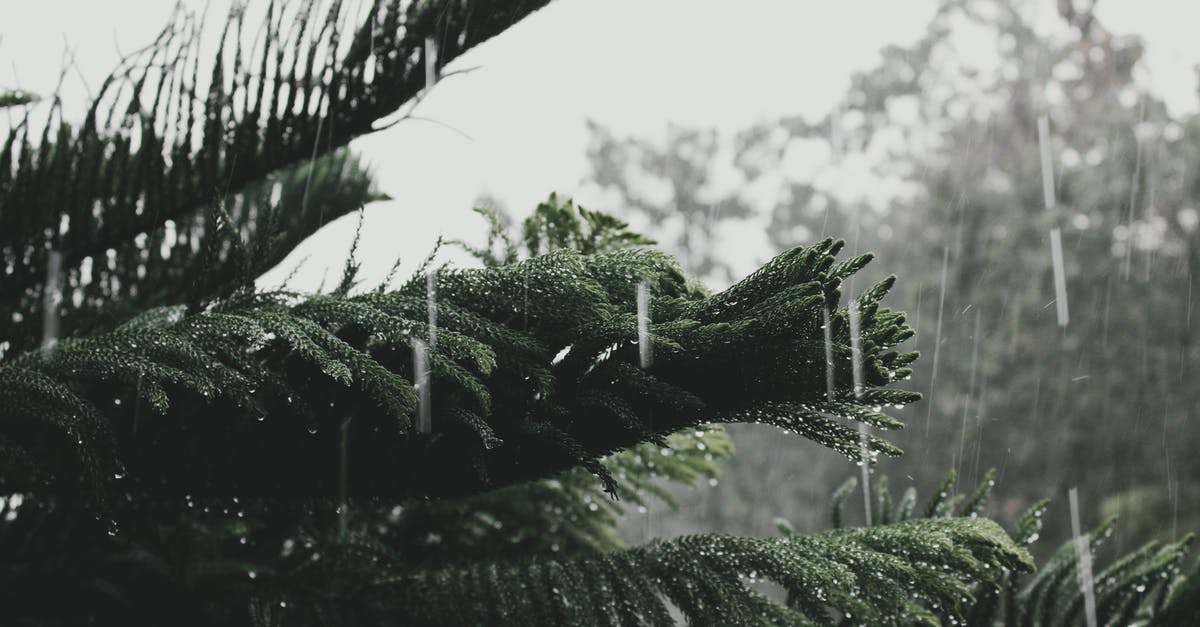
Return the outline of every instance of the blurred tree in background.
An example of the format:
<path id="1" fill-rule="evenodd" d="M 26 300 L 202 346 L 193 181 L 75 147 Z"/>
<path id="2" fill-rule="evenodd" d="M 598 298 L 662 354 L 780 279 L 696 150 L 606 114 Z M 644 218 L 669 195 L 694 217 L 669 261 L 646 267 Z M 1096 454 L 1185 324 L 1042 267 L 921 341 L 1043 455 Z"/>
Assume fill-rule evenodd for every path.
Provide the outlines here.
<path id="1" fill-rule="evenodd" d="M 718 192 L 709 180 L 716 165 L 720 147 L 716 131 L 669 126 L 663 147 L 635 138 L 618 140 L 604 127 L 589 120 L 588 127 L 595 140 L 587 153 L 595 182 L 618 191 L 620 205 L 645 216 L 656 230 L 668 228 L 678 233 L 674 246 L 686 267 L 700 277 L 727 284 L 736 278 L 713 244 L 715 230 L 723 221 L 748 218 L 753 210 L 737 192 Z M 636 177 L 637 185 L 630 184 L 630 177 Z"/>
<path id="2" fill-rule="evenodd" d="M 1162 101 L 1135 81 L 1142 42 L 1110 32 L 1086 9 L 1060 2 L 1062 36 L 1047 38 L 1011 3 L 988 0 L 945 0 L 918 43 L 885 48 L 878 66 L 856 76 L 836 107 L 824 119 L 787 118 L 749 128 L 724 142 L 730 158 L 714 164 L 715 138 L 700 152 L 672 140 L 659 148 L 597 128 L 590 151 L 596 185 L 623 198 L 649 197 L 645 174 L 667 178 L 670 189 L 697 186 L 735 171 L 737 193 L 705 192 L 762 225 L 767 237 L 759 256 L 833 232 L 846 233 L 852 248 L 871 249 L 907 276 L 897 295 L 912 317 L 926 365 L 916 371 L 912 385 L 926 393 L 926 403 L 906 411 L 909 428 L 898 439 L 910 454 L 890 463 L 889 473 L 928 488 L 950 467 L 970 486 L 984 468 L 997 467 L 997 498 L 988 514 L 1010 521 L 1035 499 L 1079 486 L 1087 521 L 1114 512 L 1123 517 L 1114 546 L 1153 537 L 1169 540 L 1200 527 L 1200 462 L 1188 452 L 1200 445 L 1192 304 L 1197 288 L 1200 189 L 1200 117 L 1173 118 Z M 734 456 L 705 508 L 723 528 L 765 533 L 774 514 L 813 528 L 812 495 L 831 491 L 841 464 L 835 458 L 800 454 L 760 428 L 733 427 L 734 445 L 771 452 L 763 456 Z M 1054 219 L 1043 203 L 1036 121 L 1048 115 L 1058 204 L 1062 221 L 1070 324 L 1064 329 L 1056 324 L 1049 235 Z M 691 194 L 677 192 L 648 210 L 658 223 L 673 212 L 701 216 L 710 205 Z M 721 256 L 720 225 L 677 242 Z M 1046 526 L 1057 540 L 1067 532 L 1068 519 L 1062 509 Z M 713 267 L 694 256 L 683 256 L 697 273 Z M 697 516 L 699 504 L 691 501 L 680 518 Z M 696 521 L 659 523 L 684 531 Z M 612 155 L 638 154 L 616 168 Z M 688 137 L 687 130 L 671 129 L 669 137 Z"/>

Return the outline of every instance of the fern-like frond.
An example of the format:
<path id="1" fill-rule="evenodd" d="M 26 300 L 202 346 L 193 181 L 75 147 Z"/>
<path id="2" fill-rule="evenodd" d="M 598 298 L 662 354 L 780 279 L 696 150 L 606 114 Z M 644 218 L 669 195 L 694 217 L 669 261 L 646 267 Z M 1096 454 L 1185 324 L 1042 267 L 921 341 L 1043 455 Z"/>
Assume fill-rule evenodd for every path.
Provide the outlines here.
<path id="1" fill-rule="evenodd" d="M 14 400 L 0 408 L 5 440 L 27 454 L 51 460 L 49 484 L 6 471 L 1 478 L 8 490 L 81 490 L 100 495 L 132 485 L 197 494 L 336 494 L 342 422 L 349 418 L 349 491 L 356 495 L 447 496 L 544 477 L 583 464 L 617 489 L 601 457 L 706 422 L 762 422 L 798 433 L 854 458 L 861 456 L 853 421 L 891 428 L 900 424 L 852 396 L 849 339 L 844 308 L 832 316 L 837 401 L 826 401 L 822 310 L 839 288 L 828 275 L 840 243 L 829 241 L 788 251 L 724 293 L 706 295 L 687 282 L 670 257 L 652 250 L 632 249 L 585 255 L 566 249 L 503 266 L 468 270 L 442 269 L 435 274 L 439 324 L 436 349 L 431 353 L 434 433 L 427 435 L 412 430 L 416 408 L 411 340 L 429 338 L 425 280 L 412 280 L 396 291 L 337 296 L 238 291 L 186 315 L 141 316 L 118 331 L 64 340 L 51 351 L 29 353 L 0 366 L 0 388 Z M 878 302 L 889 282 L 861 296 L 867 390 L 873 393 L 897 379 L 885 350 L 911 332 Z M 637 367 L 636 286 L 640 280 L 652 285 L 654 368 Z M 871 450 L 892 454 L 897 450 L 876 438 Z M 912 400 L 911 392 L 890 400 Z"/>
<path id="2" fill-rule="evenodd" d="M 81 125 L 64 121 L 58 100 L 48 105 L 45 120 L 18 122 L 0 141 L 0 269 L 0 311 L 0 337 L 13 342 L 37 335 L 29 332 L 39 315 L 51 252 L 61 261 L 68 285 L 95 284 L 85 298 L 127 295 L 142 271 L 157 276 L 173 269 L 146 259 L 182 237 L 194 242 L 205 229 L 205 210 L 288 166 L 305 163 L 295 172 L 305 181 L 302 194 L 286 206 L 291 215 L 281 226 L 295 226 L 287 238 L 294 246 L 301 225 L 333 219 L 308 191 L 322 175 L 312 161 L 373 129 L 376 122 L 414 100 L 426 89 L 426 40 L 435 43 L 439 68 L 543 6 L 548 0 L 373 0 L 360 7 L 338 0 L 326 2 L 269 2 L 264 22 L 259 32 L 243 32 L 245 9 L 239 6 L 225 20 L 216 50 L 200 49 L 202 19 L 182 12 L 149 46 L 127 57 L 100 87 Z M 239 229 L 254 227 L 255 215 L 232 208 Z M 212 59 L 208 78 L 200 76 L 201 58 Z M 9 94 L 5 103 L 29 100 L 22 94 Z"/>
<path id="3" fill-rule="evenodd" d="M 661 541 L 615 553 L 470 564 L 390 577 L 371 591 L 373 598 L 392 599 L 415 624 L 560 624 L 583 625 L 640 624 L 672 625 L 670 607 L 678 608 L 691 625 L 822 625 L 847 617 L 854 622 L 880 625 L 926 623 L 938 617 L 960 618 L 971 602 L 969 583 L 990 577 L 1002 569 L 1026 570 L 1032 567 L 1027 555 L 995 524 L 984 520 L 913 520 L 884 527 L 835 531 L 816 535 L 769 539 L 742 538 L 709 534 Z M 782 587 L 795 600 L 789 607 L 758 590 L 754 583 L 766 580 Z M 491 602 L 463 604 L 461 598 L 487 599 Z"/>
<path id="4" fill-rule="evenodd" d="M 1093 572 L 1096 611 L 1100 625 L 1191 625 L 1185 617 L 1195 616 L 1197 570 L 1186 577 L 1179 574 L 1194 538 L 1189 534 L 1180 541 L 1169 543 L 1150 542 L 1129 553 L 1119 556 L 1104 568 Z M 968 625 L 994 625 L 1058 627 L 1078 627 L 1085 624 L 1083 583 L 1080 579 L 1076 541 L 1066 541 L 1034 574 L 1005 567 L 994 576 L 974 582 L 971 587 L 975 600 L 966 615 Z M 923 520 L 969 520 L 978 517 L 986 505 L 994 485 L 994 470 L 989 470 L 968 496 L 951 494 L 956 476 L 953 470 L 925 506 Z M 1036 541 L 1049 500 L 1043 500 L 1034 504 L 1019 517 L 1009 534 L 1015 546 L 1026 546 Z M 890 499 L 877 490 L 876 511 L 892 512 L 895 517 L 905 521 L 914 509 L 917 494 L 911 487 L 893 511 Z M 843 504 L 858 484 L 852 477 L 832 494 L 831 500 L 835 528 L 841 526 Z M 1116 520 L 1109 519 L 1086 535 L 1086 544 L 1093 555 L 1100 544 L 1112 534 Z M 886 477 L 879 477 L 874 484 L 886 483 Z"/>

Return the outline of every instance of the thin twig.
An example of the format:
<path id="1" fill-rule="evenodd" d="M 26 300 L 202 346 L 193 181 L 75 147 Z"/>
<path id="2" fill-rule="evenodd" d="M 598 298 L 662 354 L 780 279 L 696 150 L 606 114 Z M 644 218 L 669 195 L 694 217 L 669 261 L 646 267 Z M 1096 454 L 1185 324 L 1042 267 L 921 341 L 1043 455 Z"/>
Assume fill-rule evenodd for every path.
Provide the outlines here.
<path id="1" fill-rule="evenodd" d="M 374 133 L 389 129 L 406 120 L 420 120 L 434 123 L 444 126 L 461 134 L 469 139 L 474 140 L 468 134 L 446 123 L 423 117 L 413 115 L 416 109 L 436 86 L 436 85 L 417 93 L 409 102 L 408 111 L 399 117 L 380 126 L 373 126 L 369 132 Z M 457 75 L 466 74 L 478 69 L 482 66 L 474 66 L 453 71 L 440 75 L 438 85 L 447 78 Z"/>

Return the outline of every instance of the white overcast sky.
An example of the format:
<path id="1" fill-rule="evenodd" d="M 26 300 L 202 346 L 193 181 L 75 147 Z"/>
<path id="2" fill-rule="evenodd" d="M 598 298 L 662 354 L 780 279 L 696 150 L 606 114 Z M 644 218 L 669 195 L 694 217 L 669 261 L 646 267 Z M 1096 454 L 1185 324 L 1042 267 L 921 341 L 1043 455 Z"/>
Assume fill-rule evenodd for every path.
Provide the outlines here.
<path id="1" fill-rule="evenodd" d="M 884 44 L 913 42 L 920 37 L 936 6 L 936 1 L 664 0 L 559 0 L 466 55 L 447 68 L 478 66 L 476 71 L 444 80 L 421 106 L 420 113 L 459 130 L 414 120 L 353 144 L 375 168 L 381 188 L 396 199 L 369 207 L 360 251 L 366 278 L 381 277 L 398 255 L 410 269 L 426 255 L 438 235 L 478 238 L 484 227 L 469 209 L 480 193 L 490 193 L 519 214 L 553 191 L 576 195 L 587 172 L 585 119 L 592 118 L 620 133 L 662 138 L 668 123 L 711 127 L 728 134 L 752 123 L 799 113 L 819 119 L 845 91 L 852 73 L 872 66 Z M 0 86 L 52 93 L 67 43 L 74 51 L 78 72 L 66 77 L 64 99 L 84 102 L 84 81 L 96 87 L 120 56 L 150 41 L 172 12 L 168 0 L 0 0 Z M 1200 43 L 1194 32 L 1200 21 L 1200 3 L 1195 0 L 1100 0 L 1098 15 L 1116 33 L 1142 35 L 1149 49 L 1142 78 L 1178 113 L 1195 111 Z M 300 247 L 284 267 L 311 253 L 296 287 L 314 287 L 326 267 L 340 270 L 356 218 L 350 216 L 328 226 Z M 748 270 L 763 258 L 752 233 L 721 251 L 738 269 Z M 1054 0 L 1024 0 L 1046 30 L 1065 28 L 1053 16 Z M 209 20 L 224 15 L 230 0 L 209 1 Z"/>

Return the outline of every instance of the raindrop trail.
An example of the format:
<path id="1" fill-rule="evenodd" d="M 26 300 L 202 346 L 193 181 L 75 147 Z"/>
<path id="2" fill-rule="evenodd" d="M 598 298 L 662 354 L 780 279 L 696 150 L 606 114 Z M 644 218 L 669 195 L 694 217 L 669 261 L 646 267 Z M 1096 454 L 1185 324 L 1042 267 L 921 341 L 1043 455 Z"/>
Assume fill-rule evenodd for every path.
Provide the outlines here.
<path id="1" fill-rule="evenodd" d="M 339 497 L 338 518 L 340 535 L 344 537 L 347 533 L 349 505 L 348 501 L 349 445 L 351 417 L 344 417 L 341 424 L 339 450 L 339 478 L 338 485 Z"/>
<path id="2" fill-rule="evenodd" d="M 835 377 L 832 342 L 831 318 L 828 304 L 823 310 L 823 327 L 825 347 L 827 400 L 832 403 L 836 398 L 835 388 Z"/>
<path id="3" fill-rule="evenodd" d="M 1190 281 L 1191 277 L 1189 273 L 1188 279 L 1187 302 L 1185 320 L 1185 327 L 1190 331 L 1190 322 L 1192 307 L 1192 282 Z"/>
<path id="4" fill-rule="evenodd" d="M 428 337 L 429 347 L 432 351 L 437 349 L 437 282 L 436 270 L 426 275 L 427 314 L 429 333 Z"/>
<path id="5" fill-rule="evenodd" d="M 140 422 L 140 409 L 143 383 L 144 371 L 139 371 L 133 403 L 134 407 L 132 425 L 132 430 L 135 434 L 138 431 Z"/>
<path id="6" fill-rule="evenodd" d="M 1069 502 L 1073 535 L 1077 560 L 1079 585 L 1084 597 L 1086 622 L 1088 627 L 1097 627 L 1097 618 L 1095 605 L 1094 586 L 1089 538 L 1082 533 L 1078 500 L 1077 487 L 1072 487 L 1069 491 Z"/>
<path id="7" fill-rule="evenodd" d="M 1055 293 L 1056 313 L 1059 326 L 1066 328 L 1069 323 L 1069 313 L 1066 287 L 1061 235 L 1061 229 L 1056 226 L 1051 229 L 1050 235 Z"/>
<path id="8" fill-rule="evenodd" d="M 652 365 L 653 357 L 653 348 L 649 333 L 650 319 L 650 290 L 647 282 L 643 281 L 637 285 L 637 337 L 639 353 L 639 364 L 641 368 L 646 369 Z"/>
<path id="9" fill-rule="evenodd" d="M 301 204 L 301 215 L 306 215 L 309 197 L 309 193 L 314 172 L 315 166 L 315 160 L 317 157 L 320 137 L 323 129 L 324 121 L 324 116 L 318 118 L 318 122 L 313 145 L 313 149 L 308 164 L 308 169 Z M 322 203 L 319 218 L 319 225 L 324 225 L 324 206 Z"/>
<path id="10" fill-rule="evenodd" d="M 1049 119 L 1044 113 L 1038 119 L 1038 140 L 1040 152 L 1044 200 L 1046 209 L 1050 212 L 1053 225 L 1050 234 L 1056 310 L 1058 324 L 1065 328 L 1069 322 L 1069 315 L 1060 227 L 1056 201 L 1056 197 L 1049 130 Z"/>
<path id="11" fill-rule="evenodd" d="M 1103 327 L 1101 348 L 1106 352 L 1107 348 L 1111 307 L 1112 283 L 1113 276 L 1109 272 L 1106 282 L 1106 288 L 1104 300 Z"/>
<path id="12" fill-rule="evenodd" d="M 50 251 L 47 257 L 46 277 L 43 295 L 43 322 L 42 349 L 49 349 L 54 347 L 60 334 L 60 307 L 62 300 L 62 270 L 63 254 L 58 251 Z"/>
<path id="13" fill-rule="evenodd" d="M 428 363 L 428 346 L 424 341 L 418 338 L 412 338 L 414 382 L 418 396 L 418 416 L 416 428 L 417 432 L 426 434 L 431 432 L 431 380 Z"/>
<path id="14" fill-rule="evenodd" d="M 985 409 L 985 400 L 988 387 L 986 372 L 976 394 L 976 418 L 977 432 L 974 465 L 972 475 L 972 479 L 979 478 L 979 469 L 981 458 L 981 451 L 983 444 L 983 420 Z"/>
<path id="15" fill-rule="evenodd" d="M 1175 541 L 1177 526 L 1177 513 L 1178 508 L 1177 499 L 1178 495 L 1177 490 L 1173 495 L 1172 486 L 1172 475 L 1170 459 L 1170 450 L 1168 439 L 1169 406 L 1164 408 L 1163 415 L 1162 443 L 1165 471 L 1168 502 L 1172 505 L 1174 512 L 1172 526 L 1172 541 Z M 1178 480 L 1176 480 L 1174 485 L 1178 486 Z"/>
<path id="16" fill-rule="evenodd" d="M 1056 207 L 1056 196 L 1052 160 L 1052 148 L 1050 144 L 1049 129 L 1049 121 L 1047 115 L 1043 114 L 1038 117 L 1038 139 L 1041 164 L 1042 183 L 1045 206 L 1047 210 L 1053 211 Z"/>
<path id="17" fill-rule="evenodd" d="M 1179 505 L 1179 480 L 1177 479 L 1174 483 L 1174 494 L 1172 499 L 1173 514 L 1171 538 L 1172 542 L 1176 542 L 1177 541 Z"/>
<path id="18" fill-rule="evenodd" d="M 426 37 L 424 43 L 424 59 L 425 81 L 427 90 L 433 87 L 437 80 L 437 64 L 438 50 L 436 40 L 431 37 Z"/>
<path id="19" fill-rule="evenodd" d="M 959 479 L 962 475 L 962 469 L 965 447 L 965 439 L 968 417 L 972 398 L 975 392 L 975 388 L 981 317 L 981 309 L 976 309 L 975 323 L 974 327 L 968 390 L 965 396 L 961 420 L 960 441 L 956 464 L 956 470 L 954 490 L 957 494 Z"/>
<path id="20" fill-rule="evenodd" d="M 861 402 L 864 390 L 862 368 L 862 353 L 860 331 L 860 318 L 858 302 L 851 299 L 848 309 L 850 328 L 853 386 L 855 399 Z M 869 435 L 866 423 L 859 421 L 858 428 L 860 442 L 861 468 L 863 490 L 865 522 L 868 527 L 872 525 L 871 493 L 870 488 L 870 466 Z M 827 356 L 830 349 L 827 348 Z"/>
<path id="21" fill-rule="evenodd" d="M 1130 278 L 1132 261 L 1132 252 L 1134 236 L 1133 227 L 1136 200 L 1140 187 L 1140 183 L 1143 149 L 1141 138 L 1135 125 L 1134 136 L 1136 146 L 1135 155 L 1135 166 L 1131 182 L 1127 219 L 1127 230 L 1125 252 L 1123 267 L 1123 278 L 1127 280 Z M 1145 121 L 1145 96 L 1139 99 L 1139 124 Z"/>
<path id="22" fill-rule="evenodd" d="M 937 377 L 940 353 L 941 338 L 947 279 L 949 251 L 949 246 L 945 245 L 943 252 L 938 311 L 935 328 L 935 342 L 931 372 L 930 390 L 927 403 L 927 413 L 925 427 L 926 452 L 928 452 L 928 439 Z"/>

